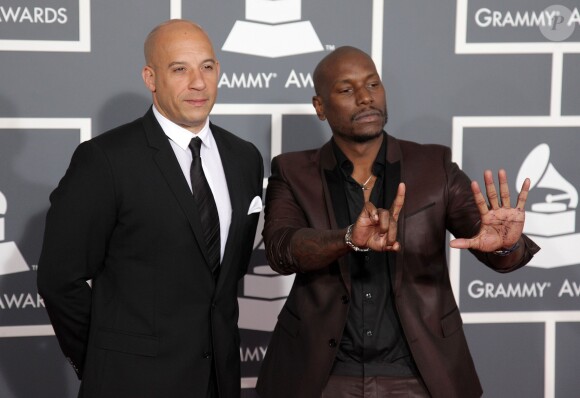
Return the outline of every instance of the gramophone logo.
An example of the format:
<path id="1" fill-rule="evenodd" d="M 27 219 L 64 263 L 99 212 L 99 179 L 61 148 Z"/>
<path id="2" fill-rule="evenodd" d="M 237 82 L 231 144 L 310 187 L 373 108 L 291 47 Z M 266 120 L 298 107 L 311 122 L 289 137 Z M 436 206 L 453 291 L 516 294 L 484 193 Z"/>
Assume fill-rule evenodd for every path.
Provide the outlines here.
<path id="1" fill-rule="evenodd" d="M 0 275 L 6 275 L 30 270 L 14 241 L 5 242 L 5 219 L 4 217 L 7 211 L 7 201 L 5 196 L 0 191 Z"/>
<path id="2" fill-rule="evenodd" d="M 264 265 L 260 264 L 254 266 L 252 270 L 246 274 L 243 280 L 243 296 L 238 297 L 239 309 L 240 309 L 238 326 L 242 329 L 254 330 L 268 332 L 273 331 L 277 320 L 277 317 L 284 304 L 292 286 L 294 279 L 294 275 L 280 275 L 275 272 L 263 261 Z M 264 253 L 264 244 L 261 238 L 261 233 L 264 223 L 264 215 L 262 210 L 259 221 L 254 246 L 254 253 L 259 252 Z"/>
<path id="3" fill-rule="evenodd" d="M 542 268 L 552 268 L 576 264 L 580 264 L 580 233 L 576 233 L 576 210 L 578 203 L 578 190 L 557 171 L 550 161 L 550 148 L 547 143 L 542 143 L 533 149 L 528 155 L 520 168 L 516 182 L 517 190 L 521 186 L 525 178 L 529 176 L 532 182 L 531 190 L 542 188 L 547 190 L 544 201 L 537 203 L 532 203 L 530 210 L 526 212 L 526 218 L 524 230 L 541 248 L 528 265 Z"/>
<path id="4" fill-rule="evenodd" d="M 246 0 L 245 7 L 245 13 L 246 21 L 236 21 L 222 48 L 223 51 L 273 58 L 323 51 L 324 49 L 310 21 L 301 21 L 301 0 Z"/>

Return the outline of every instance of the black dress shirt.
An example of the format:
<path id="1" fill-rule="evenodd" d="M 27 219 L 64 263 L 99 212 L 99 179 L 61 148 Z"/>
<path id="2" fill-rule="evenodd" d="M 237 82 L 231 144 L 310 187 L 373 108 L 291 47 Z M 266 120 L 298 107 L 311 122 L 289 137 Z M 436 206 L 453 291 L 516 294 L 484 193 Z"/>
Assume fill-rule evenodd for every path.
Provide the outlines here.
<path id="1" fill-rule="evenodd" d="M 348 254 L 348 260 L 351 277 L 351 293 L 349 314 L 332 372 L 336 375 L 353 376 L 405 376 L 417 374 L 413 361 L 397 316 L 392 292 L 391 275 L 387 253 L 353 251 Z M 335 181 L 339 181 L 340 189 L 330 190 L 339 226 L 343 228 L 355 222 L 364 206 L 364 193 L 361 185 L 352 178 L 353 165 L 333 141 L 334 150 L 337 160 L 337 167 L 335 171 Z M 386 138 L 385 138 L 373 165 L 373 174 L 377 177 L 370 195 L 370 201 L 378 208 L 386 208 L 384 189 L 387 168 L 385 166 Z"/>

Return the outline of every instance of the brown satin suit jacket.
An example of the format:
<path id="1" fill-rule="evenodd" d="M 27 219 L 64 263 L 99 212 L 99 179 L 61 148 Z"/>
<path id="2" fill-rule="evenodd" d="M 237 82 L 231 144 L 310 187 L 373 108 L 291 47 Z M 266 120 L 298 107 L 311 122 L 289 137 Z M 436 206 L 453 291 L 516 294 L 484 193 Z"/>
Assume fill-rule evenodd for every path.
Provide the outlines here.
<path id="1" fill-rule="evenodd" d="M 456 237 L 470 237 L 478 233 L 480 217 L 470 188 L 470 179 L 452 162 L 450 149 L 439 145 L 423 145 L 397 139 L 385 134 L 387 140 L 386 205 L 393 199 L 399 180 L 406 184 L 405 202 L 398 223 L 398 238 L 402 246 L 400 252 L 391 254 L 393 292 L 397 311 L 411 352 L 426 386 L 433 397 L 450 398 L 481 397 L 482 390 L 464 334 L 461 317 L 451 288 L 446 259 L 446 229 Z M 263 233 L 268 260 L 272 268 L 282 274 L 296 274 L 294 283 L 285 305 L 281 311 L 258 378 L 257 390 L 262 398 L 319 398 L 328 379 L 348 315 L 351 281 L 345 257 L 321 270 L 308 270 L 308 264 L 297 264 L 289 250 L 289 243 L 295 231 L 301 228 L 330 229 L 337 228 L 327 175 L 337 166 L 330 141 L 320 149 L 283 154 L 274 159 L 266 197 L 266 219 Z M 539 249 L 530 239 L 524 236 L 525 252 L 523 257 L 514 259 L 509 268 L 497 269 L 497 255 L 473 252 L 483 263 L 499 272 L 509 272 L 526 264 Z"/>

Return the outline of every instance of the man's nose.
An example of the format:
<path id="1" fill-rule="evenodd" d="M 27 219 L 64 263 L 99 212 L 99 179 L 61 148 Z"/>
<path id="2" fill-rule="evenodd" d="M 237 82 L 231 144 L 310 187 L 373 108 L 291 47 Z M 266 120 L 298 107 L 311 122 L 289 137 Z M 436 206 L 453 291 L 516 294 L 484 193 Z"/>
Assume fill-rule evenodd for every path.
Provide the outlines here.
<path id="1" fill-rule="evenodd" d="M 189 86 L 190 89 L 198 90 L 202 90 L 205 88 L 206 84 L 202 73 L 198 70 L 193 70 L 190 75 Z"/>

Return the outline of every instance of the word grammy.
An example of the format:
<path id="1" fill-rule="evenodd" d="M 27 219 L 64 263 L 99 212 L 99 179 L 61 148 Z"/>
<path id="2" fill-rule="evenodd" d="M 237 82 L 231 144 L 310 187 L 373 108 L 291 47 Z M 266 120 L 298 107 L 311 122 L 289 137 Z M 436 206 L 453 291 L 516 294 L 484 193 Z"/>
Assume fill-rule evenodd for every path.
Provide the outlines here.
<path id="1" fill-rule="evenodd" d="M 67 9 L 65 8 L 60 8 L 56 9 L 48 7 L 8 7 L 0 6 L 0 22 L 27 23 L 31 23 L 50 24 L 55 23 L 64 24 L 68 22 Z"/>
<path id="2" fill-rule="evenodd" d="M 516 283 L 507 283 L 509 284 L 485 282 L 478 280 L 473 280 L 468 286 L 468 293 L 473 299 L 486 298 L 519 298 L 540 297 L 544 297 L 544 290 L 551 285 L 549 282 Z"/>
<path id="3" fill-rule="evenodd" d="M 468 293 L 473 299 L 490 298 L 519 298 L 544 297 L 545 291 L 551 287 L 551 282 L 511 283 L 506 284 L 500 283 L 484 282 L 480 280 L 473 280 L 468 286 Z M 572 281 L 566 278 L 560 285 L 557 296 L 559 298 L 580 298 L 580 282 Z"/>
<path id="4" fill-rule="evenodd" d="M 521 12 L 517 11 L 513 13 L 509 11 L 493 11 L 487 8 L 481 8 L 475 14 L 475 22 L 480 27 L 550 27 L 554 29 L 563 23 L 569 27 L 575 24 L 580 26 L 580 11 L 576 7 L 572 12 L 570 16 L 567 20 L 558 10 L 545 10 L 540 12 L 530 11 Z"/>
<path id="5" fill-rule="evenodd" d="M 271 88 L 271 82 L 275 81 L 278 77 L 277 73 L 272 72 L 268 73 L 242 73 L 238 74 L 234 73 L 230 74 L 224 73 L 222 74 L 218 83 L 218 87 L 237 88 Z M 310 73 L 306 73 L 306 74 L 292 70 L 285 80 L 284 87 L 289 89 L 289 87 L 298 88 L 313 87 L 313 81 Z"/>

